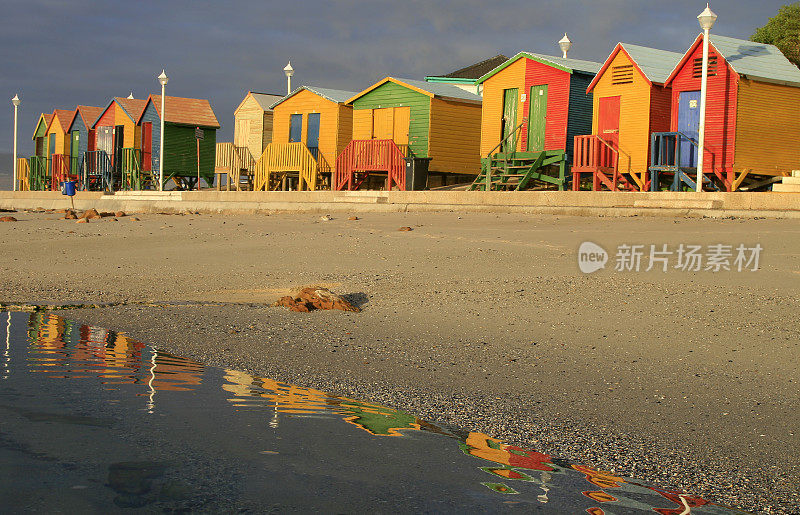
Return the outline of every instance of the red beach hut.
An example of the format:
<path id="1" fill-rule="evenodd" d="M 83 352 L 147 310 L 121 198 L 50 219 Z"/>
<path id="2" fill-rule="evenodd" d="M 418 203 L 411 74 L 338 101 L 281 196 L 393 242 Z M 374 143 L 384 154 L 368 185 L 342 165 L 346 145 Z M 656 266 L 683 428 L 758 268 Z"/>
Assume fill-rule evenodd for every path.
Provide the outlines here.
<path id="1" fill-rule="evenodd" d="M 709 55 L 703 176 L 703 188 L 710 190 L 734 191 L 741 185 L 753 189 L 767 186 L 800 167 L 800 153 L 797 149 L 800 138 L 800 71 L 775 46 L 711 34 L 709 38 Z M 695 189 L 696 179 L 703 35 L 700 34 L 667 79 L 664 86 L 671 87 L 671 132 L 653 133 L 651 144 L 651 187 L 653 191 L 668 187 L 672 190 Z"/>

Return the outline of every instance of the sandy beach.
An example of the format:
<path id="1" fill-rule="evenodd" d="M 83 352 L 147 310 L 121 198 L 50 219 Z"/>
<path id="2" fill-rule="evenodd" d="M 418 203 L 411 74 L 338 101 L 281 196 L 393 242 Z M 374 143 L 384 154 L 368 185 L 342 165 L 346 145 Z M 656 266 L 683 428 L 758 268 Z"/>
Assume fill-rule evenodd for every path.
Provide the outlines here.
<path id="1" fill-rule="evenodd" d="M 15 213 L 18 222 L 0 223 L 1 303 L 115 304 L 61 312 L 61 316 L 130 333 L 136 339 L 189 358 L 382 403 L 414 413 L 424 419 L 480 431 L 529 448 L 670 487 L 683 488 L 716 502 L 763 513 L 791 513 L 800 510 L 800 317 L 800 225 L 796 220 L 578 217 L 548 215 L 433 213 L 363 213 L 354 222 L 341 213 L 326 221 L 318 215 L 137 215 L 78 224 L 57 213 Z M 682 271 L 674 268 L 646 271 L 647 255 L 639 271 L 614 271 L 614 254 L 619 245 L 665 245 L 674 250 L 681 244 L 763 246 L 758 271 Z M 362 313 L 327 312 L 295 313 L 268 305 L 293 288 L 321 284 L 361 305 Z M 612 253 L 605 270 L 585 275 L 578 268 L 578 246 L 589 240 Z"/>

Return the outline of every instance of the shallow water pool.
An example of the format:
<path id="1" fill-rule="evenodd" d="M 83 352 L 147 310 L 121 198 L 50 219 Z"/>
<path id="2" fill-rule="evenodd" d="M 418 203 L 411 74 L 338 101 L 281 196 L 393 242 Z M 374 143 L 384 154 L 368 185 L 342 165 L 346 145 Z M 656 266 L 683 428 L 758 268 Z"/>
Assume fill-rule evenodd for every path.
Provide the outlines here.
<path id="1" fill-rule="evenodd" d="M 406 412 L 231 370 L 215 368 L 165 353 L 111 330 L 82 325 L 49 313 L 1 313 L 0 321 L 0 403 L 0 498 L 4 512 L 224 511 L 291 512 L 457 512 L 536 511 L 558 513 L 731 513 L 700 498 L 566 462 L 536 451 L 512 446 L 483 434 L 446 428 L 419 419 Z"/>

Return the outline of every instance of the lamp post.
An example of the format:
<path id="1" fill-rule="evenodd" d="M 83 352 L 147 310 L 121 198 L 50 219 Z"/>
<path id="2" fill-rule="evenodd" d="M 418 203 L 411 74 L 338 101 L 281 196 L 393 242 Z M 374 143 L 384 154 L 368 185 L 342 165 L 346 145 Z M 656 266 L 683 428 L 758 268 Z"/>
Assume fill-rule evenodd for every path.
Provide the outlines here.
<path id="1" fill-rule="evenodd" d="M 292 66 L 290 60 L 284 69 L 284 72 L 287 78 L 287 97 L 291 92 L 291 78 L 294 73 L 294 70 Z"/>
<path id="2" fill-rule="evenodd" d="M 18 179 L 17 175 L 18 173 L 17 156 L 17 133 L 18 107 L 21 102 L 17 94 L 11 100 L 14 107 L 14 128 L 13 135 L 14 139 L 13 146 L 13 178 L 12 191 L 17 191 L 17 186 Z"/>
<path id="3" fill-rule="evenodd" d="M 568 37 L 566 31 L 564 36 L 558 43 L 561 50 L 563 54 L 563 58 L 567 59 L 567 54 L 570 49 L 572 45 L 571 41 Z"/>
<path id="4" fill-rule="evenodd" d="M 698 152 L 696 186 L 696 191 L 701 193 L 702 187 L 704 152 L 704 140 L 706 109 L 707 82 L 708 72 L 709 32 L 717 19 L 717 15 L 711 11 L 708 2 L 707 7 L 697 17 L 700 25 L 704 32 L 703 37 L 703 49 L 700 102 L 700 109 L 698 143 Z"/>
<path id="5" fill-rule="evenodd" d="M 163 68 L 161 73 L 157 78 L 161 86 L 161 105 L 160 128 L 159 168 L 159 191 L 163 191 L 164 173 L 164 132 L 165 110 L 165 87 L 168 82 L 168 78 Z"/>

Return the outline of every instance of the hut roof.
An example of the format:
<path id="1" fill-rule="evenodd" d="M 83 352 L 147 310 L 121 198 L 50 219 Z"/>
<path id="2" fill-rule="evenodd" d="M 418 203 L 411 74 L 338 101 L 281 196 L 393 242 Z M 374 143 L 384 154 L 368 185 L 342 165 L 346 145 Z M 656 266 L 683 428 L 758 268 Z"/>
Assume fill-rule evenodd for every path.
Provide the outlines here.
<path id="1" fill-rule="evenodd" d="M 118 103 L 133 121 L 137 121 L 144 110 L 147 100 L 145 99 L 131 99 L 123 97 L 115 97 L 115 99 Z"/>
<path id="2" fill-rule="evenodd" d="M 788 60 L 776 46 L 711 34 L 708 42 L 724 57 L 726 61 L 737 74 L 753 79 L 798 87 L 800 87 L 800 70 Z M 700 34 L 675 67 L 666 82 L 670 83 L 697 47 L 703 40 L 704 35 Z"/>
<path id="3" fill-rule="evenodd" d="M 220 125 L 208 100 L 204 99 L 199 99 L 179 97 L 165 96 L 165 108 L 166 112 L 165 123 L 212 128 L 219 129 Z M 137 124 L 140 123 L 146 109 L 147 104 L 152 103 L 159 117 L 161 116 L 161 95 L 150 95 L 147 100 L 143 109 L 137 120 Z"/>
<path id="4" fill-rule="evenodd" d="M 62 132 L 66 133 L 69 129 L 70 123 L 75 113 L 75 110 L 55 109 L 49 121 L 47 130 L 49 131 L 50 127 L 55 119 L 58 119 L 59 124 Z"/>
<path id="5" fill-rule="evenodd" d="M 346 101 L 351 103 L 362 96 L 382 85 L 388 82 L 393 82 L 417 91 L 426 95 L 432 98 L 436 97 L 454 99 L 476 103 L 482 103 L 482 98 L 475 94 L 471 93 L 451 84 L 441 83 L 434 83 L 410 79 L 405 79 L 390 77 L 386 77 L 368 88 L 354 95 Z"/>
<path id="6" fill-rule="evenodd" d="M 499 53 L 498 55 L 468 66 L 443 75 L 435 76 L 437 77 L 446 78 L 477 79 L 507 61 L 508 57 Z"/>
<path id="7" fill-rule="evenodd" d="M 41 113 L 36 125 L 33 133 L 32 140 L 35 140 L 38 129 L 42 121 L 44 121 L 45 127 L 48 127 L 52 119 L 53 115 L 52 113 Z"/>
<path id="8" fill-rule="evenodd" d="M 235 115 L 249 97 L 253 98 L 262 110 L 267 111 L 271 110 L 271 105 L 282 99 L 283 95 L 263 93 L 257 92 L 249 91 L 237 108 L 233 111 Z"/>
<path id="9" fill-rule="evenodd" d="M 600 70 L 602 65 L 596 62 L 547 55 L 528 52 L 519 52 L 513 57 L 476 80 L 477 83 L 482 83 L 487 79 L 520 59 L 525 58 L 531 59 L 538 62 L 561 69 L 570 73 L 577 72 L 591 74 L 595 74 Z"/>
<path id="10" fill-rule="evenodd" d="M 356 92 L 349 91 L 302 85 L 286 96 L 281 98 L 269 107 L 273 109 L 281 103 L 297 94 L 303 90 L 309 91 L 330 101 L 337 103 L 343 103 L 347 102 L 349 98 L 353 96 Z"/>
<path id="11" fill-rule="evenodd" d="M 91 125 L 103 112 L 103 108 L 92 106 L 78 105 L 68 125 L 67 131 L 71 130 L 75 120 L 80 116 L 84 124 L 88 129 Z"/>
<path id="12" fill-rule="evenodd" d="M 619 42 L 592 81 L 587 89 L 587 94 L 595 87 L 600 78 L 620 51 L 624 52 L 630 59 L 638 70 L 649 83 L 664 84 L 676 64 L 680 61 L 683 54 Z"/>

